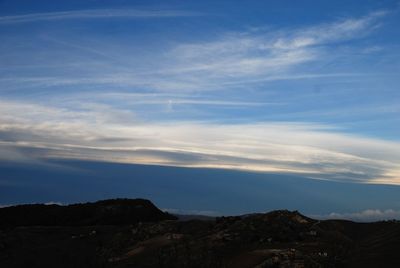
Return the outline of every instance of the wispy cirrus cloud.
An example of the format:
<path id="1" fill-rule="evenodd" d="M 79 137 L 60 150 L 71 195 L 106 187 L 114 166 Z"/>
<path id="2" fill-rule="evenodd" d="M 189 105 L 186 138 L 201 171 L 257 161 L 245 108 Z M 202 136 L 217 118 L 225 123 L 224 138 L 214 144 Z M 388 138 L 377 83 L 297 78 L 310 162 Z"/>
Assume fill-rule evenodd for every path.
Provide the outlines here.
<path id="1" fill-rule="evenodd" d="M 176 59 L 175 67 L 168 71 L 182 74 L 192 74 L 197 77 L 223 83 L 224 79 L 228 80 L 231 86 L 236 81 L 240 82 L 244 78 L 248 78 L 247 82 L 252 79 L 260 81 L 276 80 L 283 79 L 287 73 L 291 73 L 285 77 L 296 77 L 294 68 L 303 64 L 323 60 L 327 55 L 326 48 L 344 41 L 357 39 L 365 36 L 379 26 L 379 20 L 388 13 L 384 11 L 372 13 L 364 17 L 343 19 L 336 22 L 301 28 L 271 31 L 265 31 L 230 33 L 223 36 L 218 40 L 179 45 L 170 51 L 169 55 Z M 191 81 L 196 81 L 193 77 Z"/>
<path id="2" fill-rule="evenodd" d="M 80 10 L 60 11 L 41 13 L 37 13 L 8 16 L 0 16 L 0 24 L 10 24 L 43 21 L 70 20 L 77 19 L 114 19 L 119 18 L 124 19 L 159 18 L 178 17 L 197 16 L 201 14 L 186 11 L 168 10 L 147 10 L 125 9 L 93 9 L 89 10 Z"/>
<path id="3" fill-rule="evenodd" d="M 272 44 L 273 47 L 281 49 L 292 49 L 329 44 L 355 39 L 363 37 L 380 26 L 380 19 L 389 13 L 383 10 L 374 12 L 359 18 L 350 18 L 344 19 L 331 23 L 311 27 L 292 32 L 289 37 L 281 37 Z"/>
<path id="4" fill-rule="evenodd" d="M 169 92 L 217 91 L 276 81 L 349 77 L 362 77 L 363 73 L 325 70 L 310 68 L 313 64 L 327 65 L 341 54 L 328 53 L 343 41 L 356 40 L 367 35 L 380 26 L 381 19 L 388 13 L 381 11 L 357 18 L 346 18 L 330 23 L 286 29 L 274 29 L 255 31 L 239 31 L 232 33 L 221 33 L 213 39 L 167 43 L 168 46 L 154 48 L 149 55 L 143 56 L 133 52 L 131 48 L 122 44 L 118 47 L 112 46 L 108 41 L 93 44 L 80 41 L 81 38 L 73 39 L 68 41 L 46 35 L 42 41 L 51 46 L 42 52 L 49 57 L 49 68 L 43 67 L 47 76 L 29 75 L 3 76 L 0 82 L 4 84 L 3 88 L 28 87 L 32 88 L 70 86 L 90 86 L 103 87 L 116 86 L 125 88 Z M 112 17 L 135 17 L 136 12 L 145 16 L 146 12 L 123 10 L 115 10 L 111 12 L 94 10 L 94 11 L 68 11 L 65 16 Z M 29 55 L 22 56 L 30 50 L 24 50 L 19 57 L 23 57 L 21 67 L 26 69 L 32 62 L 25 62 Z M 60 58 L 65 59 L 59 68 L 52 68 L 53 61 Z M 154 16 L 162 15 L 164 11 L 154 12 Z M 14 19 L 2 17 L 5 22 Z M 165 11 L 168 16 L 176 13 Z M 60 18 L 65 17 L 61 11 Z M 67 66 L 74 66 L 72 70 Z M 129 40 L 123 43 L 130 44 Z M 68 68 L 68 72 L 63 71 Z"/>

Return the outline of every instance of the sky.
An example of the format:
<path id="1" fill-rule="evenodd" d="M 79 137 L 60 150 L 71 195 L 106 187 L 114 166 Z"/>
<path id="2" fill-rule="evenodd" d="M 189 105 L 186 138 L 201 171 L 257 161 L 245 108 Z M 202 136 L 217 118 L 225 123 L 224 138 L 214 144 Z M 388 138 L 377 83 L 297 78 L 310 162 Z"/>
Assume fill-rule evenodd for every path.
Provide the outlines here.
<path id="1" fill-rule="evenodd" d="M 233 175 L 245 173 L 263 180 L 276 176 L 289 176 L 302 179 L 285 184 L 304 183 L 305 179 L 361 187 L 398 187 L 400 183 L 400 41 L 400 1 L 121 1 L 43 1 L 1 0 L 0 5 L 0 165 L 0 189 L 13 183 L 24 184 L 6 166 L 22 167 L 33 166 L 38 169 L 61 168 L 69 161 L 81 161 L 88 170 L 94 167 L 88 163 L 150 165 L 157 169 L 165 167 L 203 173 L 202 186 L 207 187 L 218 169 Z M 341 211 L 317 209 L 309 213 L 352 213 L 357 209 L 368 211 L 400 209 L 399 205 L 377 199 L 376 207 L 335 207 Z M 45 201 L 39 198 L 6 199 L 0 197 L 0 204 Z M 241 213 L 222 207 L 220 212 Z M 243 185 L 254 180 L 241 177 Z M 18 192 L 19 187 L 7 190 L 9 194 Z M 141 176 L 140 169 L 134 169 L 135 176 Z M 36 186 L 46 183 L 38 179 Z M 191 210 L 202 209 L 196 204 Z"/>

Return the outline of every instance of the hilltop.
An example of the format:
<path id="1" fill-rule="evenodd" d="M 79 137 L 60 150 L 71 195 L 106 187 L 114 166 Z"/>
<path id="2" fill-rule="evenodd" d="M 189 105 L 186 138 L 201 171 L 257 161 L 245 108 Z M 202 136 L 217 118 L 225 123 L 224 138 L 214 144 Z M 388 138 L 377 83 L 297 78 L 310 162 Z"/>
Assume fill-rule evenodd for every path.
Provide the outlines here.
<path id="1" fill-rule="evenodd" d="M 148 200 L 142 199 L 111 199 L 90 203 L 74 204 L 65 206 L 55 204 L 49 205 L 41 204 L 19 205 L 0 209 L 0 226 L 77 226 L 100 225 L 112 225 L 133 224 L 142 221 L 149 221 L 172 220 L 177 218 L 169 214 L 158 209 L 153 203 Z"/>

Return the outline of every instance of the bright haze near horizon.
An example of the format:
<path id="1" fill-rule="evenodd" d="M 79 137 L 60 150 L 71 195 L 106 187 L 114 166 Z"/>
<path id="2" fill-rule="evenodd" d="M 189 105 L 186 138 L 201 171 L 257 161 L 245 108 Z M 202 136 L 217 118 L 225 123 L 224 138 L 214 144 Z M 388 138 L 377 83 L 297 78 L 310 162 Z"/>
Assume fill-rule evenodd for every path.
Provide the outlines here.
<path id="1" fill-rule="evenodd" d="M 57 1 L 1 0 L 0 9 L 0 205 L 42 202 L 70 203 L 117 197 L 141 197 L 151 199 L 159 207 L 176 213 L 218 215 L 239 214 L 279 209 L 296 209 L 311 216 L 374 220 L 400 217 L 400 1 Z"/>

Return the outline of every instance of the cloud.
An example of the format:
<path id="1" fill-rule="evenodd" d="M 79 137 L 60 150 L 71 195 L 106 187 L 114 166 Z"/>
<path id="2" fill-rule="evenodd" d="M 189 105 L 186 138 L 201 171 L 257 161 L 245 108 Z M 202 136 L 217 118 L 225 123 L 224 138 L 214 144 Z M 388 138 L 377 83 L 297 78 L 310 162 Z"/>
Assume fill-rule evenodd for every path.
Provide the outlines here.
<path id="1" fill-rule="evenodd" d="M 332 47 L 345 41 L 358 39 L 365 36 L 379 25 L 379 19 L 387 13 L 383 12 L 372 13 L 363 17 L 345 19 L 332 23 L 301 28 L 281 30 L 229 33 L 216 40 L 205 41 L 179 45 L 171 50 L 167 55 L 175 59 L 174 68 L 169 68 L 169 74 L 179 73 L 180 76 L 184 75 L 187 79 L 181 79 L 183 86 L 187 83 L 198 83 L 198 81 L 210 81 L 208 87 L 214 88 L 226 82 L 231 86 L 235 83 L 242 83 L 244 78 L 247 84 L 250 80 L 261 82 L 288 79 L 296 79 L 296 74 L 301 80 L 302 74 L 294 73 L 294 68 L 311 62 L 322 61 L 329 56 L 327 49 L 331 52 Z M 308 74 L 311 76 L 319 74 Z"/>
<path id="2" fill-rule="evenodd" d="M 333 23 L 320 25 L 298 30 L 294 32 L 288 37 L 282 37 L 273 43 L 273 47 L 281 49 L 296 49 L 306 47 L 335 43 L 363 37 L 374 29 L 378 28 L 380 24 L 378 23 L 379 19 L 387 15 L 387 11 L 378 11 L 369 14 L 366 16 L 358 18 L 351 18 L 343 19 Z"/>
<path id="3" fill-rule="evenodd" d="M 109 93 L 97 94 L 96 100 L 110 100 L 110 99 L 119 101 L 123 99 L 125 103 L 140 105 L 158 104 L 171 106 L 176 105 L 183 105 L 226 106 L 242 106 L 246 107 L 259 106 L 278 105 L 282 105 L 285 103 L 271 102 L 256 102 L 242 101 L 211 99 L 204 98 L 197 96 L 194 97 L 188 94 L 151 94 L 124 93 L 112 92 L 107 92 Z"/>
<path id="4" fill-rule="evenodd" d="M 43 34 L 41 42 L 47 43 L 43 52 L 50 66 L 43 69 L 44 76 L 15 75 L 1 78 L 2 88 L 7 90 L 25 88 L 32 88 L 39 90 L 63 86 L 93 88 L 121 87 L 127 90 L 131 89 L 164 92 L 184 92 L 215 91 L 240 88 L 276 81 L 302 79 L 315 79 L 356 76 L 363 74 L 345 71 L 335 72 L 311 68 L 313 63 L 327 65 L 340 55 L 339 50 L 336 54 L 329 53 L 344 41 L 356 40 L 366 36 L 379 26 L 385 12 L 375 12 L 363 17 L 342 19 L 335 22 L 294 28 L 253 31 L 241 31 L 226 33 L 221 33 L 212 39 L 191 41 L 187 40 L 179 43 L 169 42 L 151 49 L 151 53 L 140 55 L 131 47 L 136 43 L 131 40 L 124 40 L 117 46 L 106 39 L 97 43 L 86 41 L 82 37 L 70 38 L 66 41 L 59 37 Z M 80 11 L 63 12 L 53 17 L 114 17 L 144 16 L 153 13 L 128 10 L 115 10 L 108 12 L 104 10 Z M 26 68 L 33 62 L 25 62 L 33 58 L 29 50 L 22 50 L 19 55 L 23 63 L 20 68 Z M 159 11 L 153 15 L 171 15 L 176 13 L 167 11 Z M 52 68 L 52 64 L 61 64 L 61 71 L 57 68 Z M 13 21 L 12 17 L 3 17 L 4 22 Z M 72 70 L 65 72 L 66 66 L 73 66 Z M 36 51 L 41 51 L 44 46 L 39 44 Z M 62 62 L 56 61 L 63 58 Z"/>
<path id="5" fill-rule="evenodd" d="M 50 201 L 43 204 L 48 205 L 57 205 L 61 206 L 64 204 L 60 202 Z"/>
<path id="6" fill-rule="evenodd" d="M 15 137 L 11 139 L 3 139 L 0 146 L 13 149 L 21 155 L 35 159 L 50 158 L 65 158 L 99 160 L 104 161 L 194 167 L 206 167 L 300 174 L 317 179 L 371 183 L 400 184 L 400 143 L 345 134 L 330 126 L 310 123 L 292 122 L 234 123 L 186 122 L 146 122 L 135 119 L 121 120 L 120 116 L 121 112 L 109 107 L 106 111 L 89 106 L 84 110 L 69 110 L 29 103 L 9 102 L 0 104 L 0 130 L 4 137 Z M 0 157 L 7 158 L 9 154 L 5 153 Z"/>
<path id="7" fill-rule="evenodd" d="M 305 27 L 224 33 L 207 40 L 190 39 L 179 43 L 167 42 L 148 48 L 140 43 L 140 50 L 135 50 L 133 39 L 121 39 L 118 45 L 103 37 L 94 42 L 81 36 L 64 40 L 58 35 L 32 36 L 32 47 L 10 46 L 16 42 L 12 37 L 7 38 L 2 55 L 11 66 L 5 66 L 0 81 L 0 89 L 4 96 L 0 102 L 0 159 L 20 161 L 59 158 L 87 159 L 116 162 L 169 165 L 191 167 L 209 167 L 248 170 L 252 171 L 297 173 L 318 179 L 371 183 L 400 184 L 400 146 L 398 142 L 347 134 L 343 130 L 329 124 L 286 121 L 274 122 L 252 117 L 256 116 L 293 118 L 312 112 L 313 102 L 319 101 L 315 96 L 310 100 L 306 90 L 282 86 L 271 92 L 268 83 L 297 80 L 348 79 L 366 79 L 364 72 L 350 72 L 346 69 L 323 69 L 342 54 L 330 52 L 343 43 L 364 37 L 379 26 L 384 11 L 362 17 L 342 19 L 334 22 Z M 190 15 L 184 12 L 119 10 L 88 10 L 1 17 L 0 23 L 15 23 L 32 21 L 80 18 L 129 18 Z M 340 103 L 336 108 L 348 115 L 355 111 L 357 107 L 345 111 Z M 241 113 L 245 113 L 253 120 L 240 121 Z M 227 114 L 235 121 L 228 123 L 223 116 Z M 334 111 L 325 108 L 324 103 L 318 107 L 328 113 Z M 330 102 L 339 98 L 335 95 L 329 95 Z M 304 102 L 303 106 L 297 107 L 295 102 Z M 349 103 L 357 106 L 361 101 Z M 279 89 L 288 94 L 279 94 Z"/>
<path id="8" fill-rule="evenodd" d="M 7 24 L 24 23 L 40 21 L 70 20 L 79 19 L 114 19 L 118 18 L 127 19 L 155 18 L 182 17 L 200 15 L 192 12 L 183 11 L 165 10 L 145 10 L 123 9 L 93 9 L 91 10 L 77 10 L 53 12 L 41 13 L 26 14 L 22 15 L 6 16 L 0 16 L 0 24 Z"/>
<path id="9" fill-rule="evenodd" d="M 334 212 L 327 215 L 311 215 L 311 217 L 313 217 L 321 219 L 342 219 L 355 221 L 362 222 L 370 222 L 386 220 L 391 220 L 393 219 L 400 220 L 400 211 L 398 210 L 388 209 L 384 210 L 376 209 L 368 209 L 360 212 L 346 213 L 336 213 Z"/>

